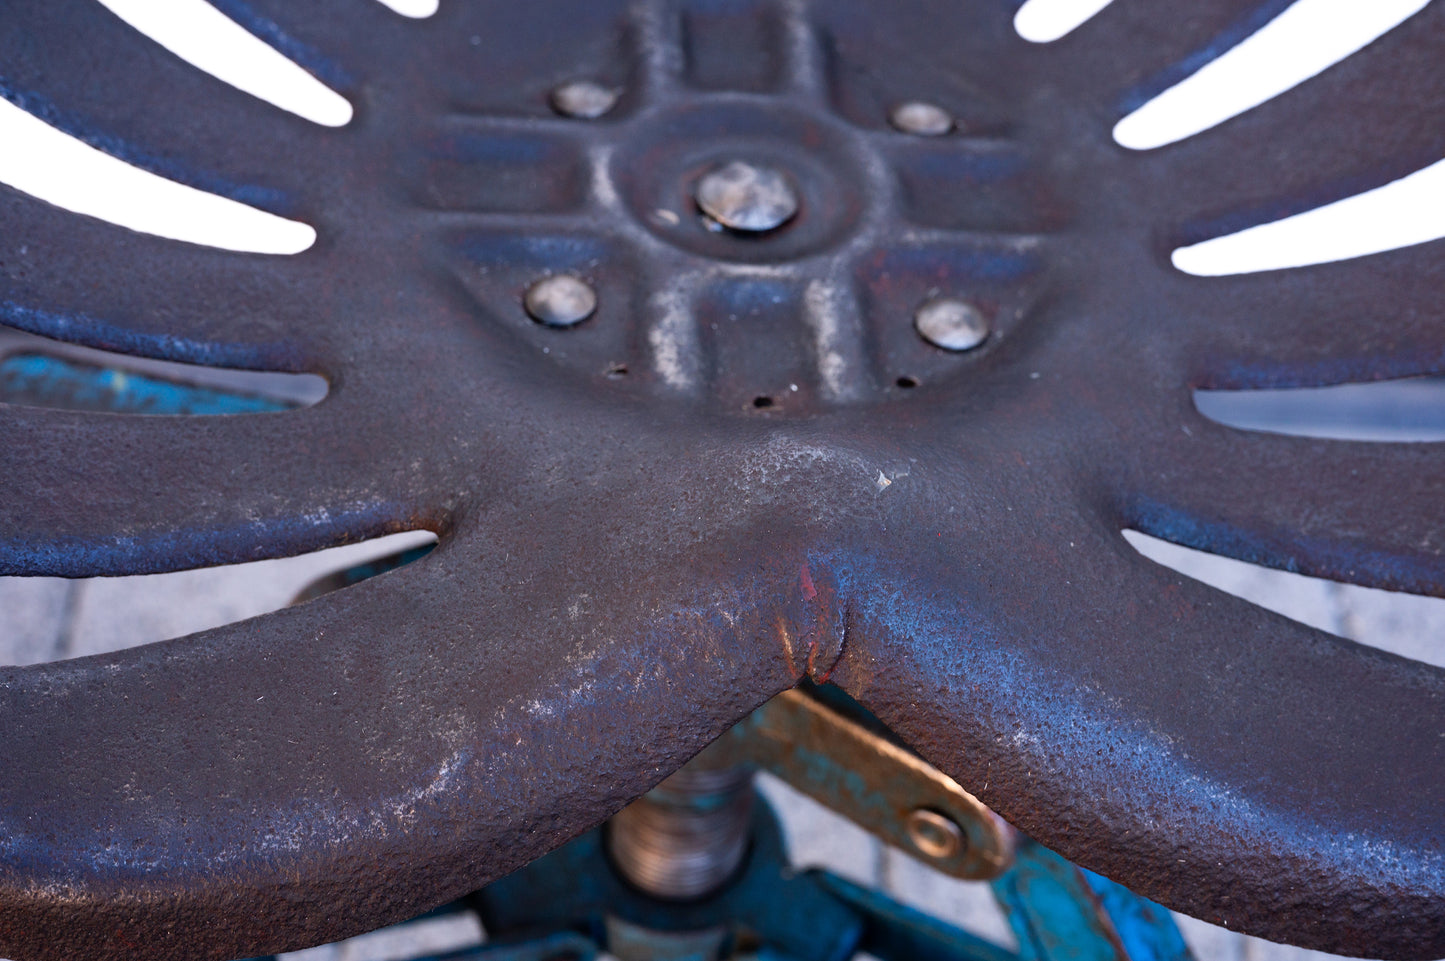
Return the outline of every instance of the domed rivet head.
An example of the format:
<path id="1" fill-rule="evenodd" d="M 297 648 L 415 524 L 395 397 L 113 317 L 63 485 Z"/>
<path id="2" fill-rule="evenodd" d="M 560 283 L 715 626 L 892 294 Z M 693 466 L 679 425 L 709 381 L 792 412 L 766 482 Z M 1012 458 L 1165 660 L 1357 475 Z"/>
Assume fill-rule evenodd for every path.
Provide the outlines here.
<path id="1" fill-rule="evenodd" d="M 527 291 L 524 298 L 524 305 L 527 312 L 535 321 L 548 326 L 563 328 L 575 326 L 590 317 L 596 310 L 597 298 L 593 288 L 582 280 L 570 275 L 555 275 L 536 282 Z"/>
<path id="2" fill-rule="evenodd" d="M 562 84 L 552 90 L 549 97 L 552 108 L 560 115 L 576 119 L 596 119 L 610 112 L 619 100 L 620 92 L 589 80 L 578 80 Z"/>
<path id="3" fill-rule="evenodd" d="M 772 168 L 739 161 L 733 161 L 706 174 L 698 181 L 694 196 L 699 208 L 709 217 L 726 228 L 745 233 L 763 233 L 780 227 L 796 215 L 799 204 L 794 188 L 782 173 Z"/>
<path id="4" fill-rule="evenodd" d="M 983 312 L 967 300 L 953 297 L 940 297 L 928 301 L 918 308 L 914 317 L 914 326 L 919 335 L 930 344 L 945 350 L 959 352 L 974 349 L 986 340 L 990 332 L 990 325 Z"/>
<path id="5" fill-rule="evenodd" d="M 917 136 L 933 137 L 946 135 L 955 128 L 954 118 L 944 109 L 936 105 L 919 101 L 909 101 L 894 106 L 889 114 L 889 121 L 892 126 L 901 132 Z"/>
<path id="6" fill-rule="evenodd" d="M 936 811 L 920 808 L 911 812 L 906 819 L 906 831 L 910 842 L 919 853 L 931 859 L 942 860 L 956 856 L 963 851 L 966 842 L 961 828 L 950 818 Z"/>

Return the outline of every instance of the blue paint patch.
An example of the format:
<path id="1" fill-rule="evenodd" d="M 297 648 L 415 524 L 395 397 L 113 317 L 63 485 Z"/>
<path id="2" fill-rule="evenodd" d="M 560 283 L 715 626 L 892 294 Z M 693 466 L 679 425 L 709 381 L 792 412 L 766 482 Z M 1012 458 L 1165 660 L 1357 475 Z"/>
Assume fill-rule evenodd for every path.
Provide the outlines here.
<path id="1" fill-rule="evenodd" d="M 1103 877 L 1077 866 L 1028 838 L 1020 838 L 1014 868 L 992 883 L 993 891 L 1019 941 L 1021 961 L 1189 961 L 1193 959 L 1168 910 Z"/>
<path id="2" fill-rule="evenodd" d="M 339 579 L 345 587 L 353 586 L 363 581 L 422 559 L 435 549 L 436 544 L 427 544 L 352 567 L 340 572 Z"/>
<path id="3" fill-rule="evenodd" d="M 818 872 L 810 876 L 828 893 L 859 914 L 863 922 L 863 932 L 858 949 L 882 961 L 1021 961 L 1017 955 L 967 932 L 893 900 L 884 895 L 831 874 Z"/>
<path id="4" fill-rule="evenodd" d="M 124 370 L 84 364 L 42 354 L 17 354 L 0 361 L 0 403 L 68 410 L 157 415 L 227 415 L 283 411 L 301 406 L 292 402 L 257 395 L 225 391 L 162 379 Z"/>
<path id="5" fill-rule="evenodd" d="M 1098 899 L 1101 909 L 1112 921 L 1120 941 L 1131 961 L 1154 959 L 1161 961 L 1188 961 L 1192 956 L 1169 911 L 1153 901 L 1135 895 L 1125 887 L 1087 869 L 1079 868 L 1080 874 Z"/>

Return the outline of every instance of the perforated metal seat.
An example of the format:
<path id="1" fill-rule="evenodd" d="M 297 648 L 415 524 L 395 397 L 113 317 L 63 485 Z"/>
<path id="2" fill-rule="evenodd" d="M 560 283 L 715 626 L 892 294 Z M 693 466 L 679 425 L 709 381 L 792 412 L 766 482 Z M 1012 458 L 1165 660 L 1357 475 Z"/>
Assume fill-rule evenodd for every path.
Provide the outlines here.
<path id="1" fill-rule="evenodd" d="M 1438 3 L 1316 79 L 1197 138 L 1141 155 L 1114 144 L 1111 123 L 1277 13 L 1274 0 L 1123 1 L 1047 48 L 1018 39 L 1009 2 L 461 2 L 415 24 L 350 0 L 225 0 L 216 6 L 351 99 L 357 118 L 338 131 L 305 124 L 196 71 L 87 1 L 51 0 L 7 10 L 0 26 L 0 93 L 131 164 L 317 226 L 318 244 L 294 257 L 235 254 L 139 235 L 0 187 L 0 321 L 35 334 L 150 358 L 326 375 L 331 393 L 313 408 L 225 417 L 144 417 L 0 407 L 0 573 L 75 577 L 165 571 L 284 555 L 410 528 L 435 530 L 441 545 L 418 563 L 263 618 L 129 652 L 0 672 L 0 953 L 13 958 L 232 957 L 329 940 L 417 914 L 533 859 L 618 810 L 768 698 L 805 678 L 841 685 L 922 754 L 1039 841 L 1174 908 L 1263 936 L 1350 954 L 1421 958 L 1445 953 L 1445 673 L 1298 625 L 1152 564 L 1123 541 L 1123 528 L 1270 566 L 1395 590 L 1443 594 L 1441 448 L 1289 438 L 1229 430 L 1195 411 L 1191 388 L 1302 386 L 1443 372 L 1442 241 L 1335 264 L 1227 278 L 1191 278 L 1169 267 L 1170 250 L 1387 183 L 1445 155 L 1445 7 Z"/>

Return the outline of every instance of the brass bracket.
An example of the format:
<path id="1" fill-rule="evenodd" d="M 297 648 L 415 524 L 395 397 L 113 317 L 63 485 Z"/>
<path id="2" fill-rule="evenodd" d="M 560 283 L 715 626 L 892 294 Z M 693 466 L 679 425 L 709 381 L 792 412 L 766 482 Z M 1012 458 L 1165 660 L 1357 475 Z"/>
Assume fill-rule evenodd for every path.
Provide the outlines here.
<path id="1" fill-rule="evenodd" d="M 772 773 L 795 788 L 846 817 L 889 844 L 914 855 L 941 872 L 964 880 L 989 880 L 1002 874 L 1013 862 L 1013 833 L 1007 824 L 952 779 L 922 759 L 800 690 L 788 690 L 769 701 L 712 745 L 695 762 L 707 767 L 749 764 Z"/>

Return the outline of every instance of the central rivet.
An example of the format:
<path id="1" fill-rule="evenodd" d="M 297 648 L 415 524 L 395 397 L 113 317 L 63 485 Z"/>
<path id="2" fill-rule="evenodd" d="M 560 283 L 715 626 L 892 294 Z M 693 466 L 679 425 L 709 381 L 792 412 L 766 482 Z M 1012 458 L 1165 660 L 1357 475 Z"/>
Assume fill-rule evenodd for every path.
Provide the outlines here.
<path id="1" fill-rule="evenodd" d="M 740 161 L 733 161 L 706 174 L 697 182 L 695 199 L 701 211 L 722 226 L 735 231 L 756 234 L 774 230 L 794 218 L 799 206 L 796 192 L 786 177 L 775 169 Z"/>

